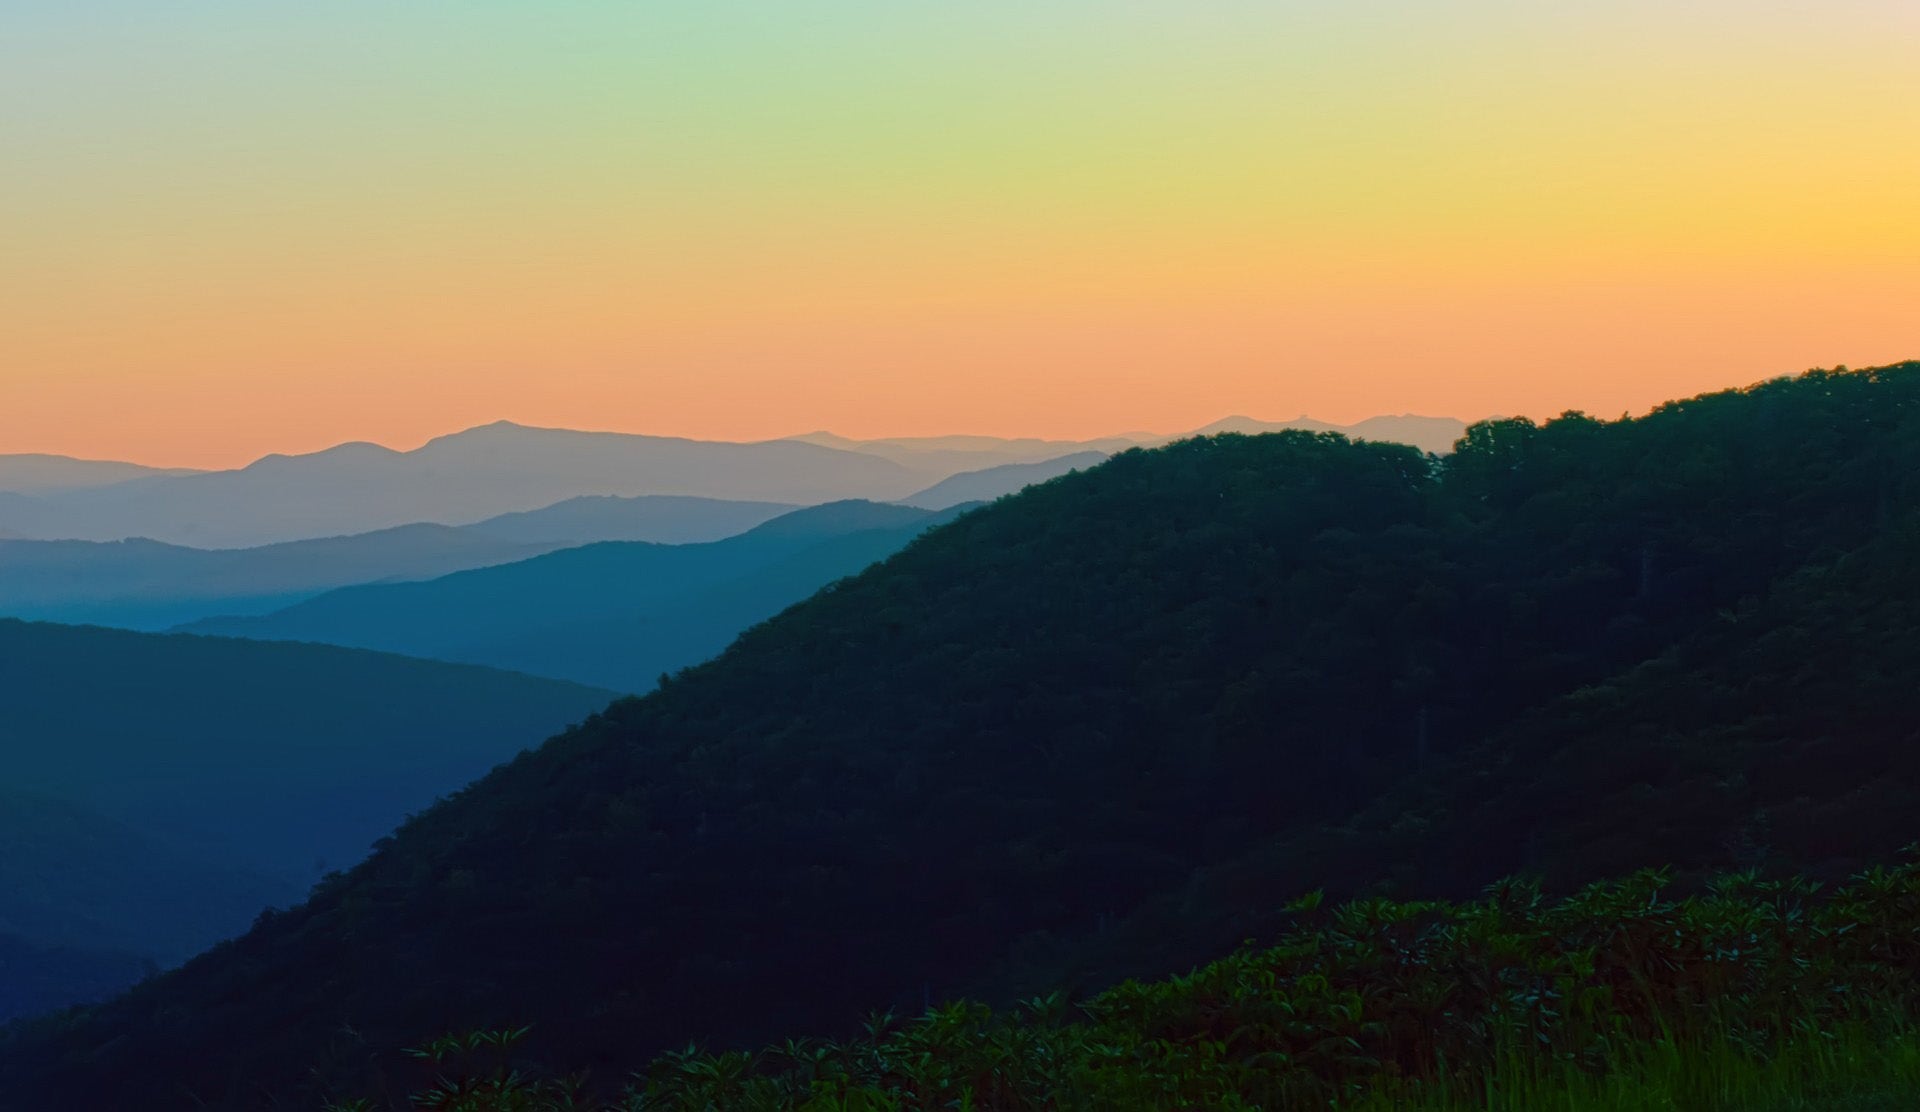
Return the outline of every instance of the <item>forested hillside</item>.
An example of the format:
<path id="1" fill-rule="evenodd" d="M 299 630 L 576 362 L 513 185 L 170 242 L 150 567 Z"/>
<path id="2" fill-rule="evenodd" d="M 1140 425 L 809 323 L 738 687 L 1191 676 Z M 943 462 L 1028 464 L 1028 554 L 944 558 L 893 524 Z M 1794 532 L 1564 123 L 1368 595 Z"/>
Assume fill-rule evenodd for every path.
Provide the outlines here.
<path id="1" fill-rule="evenodd" d="M 962 517 L 741 637 L 725 654 L 523 756 L 401 828 L 369 861 L 245 937 L 66 1025 L 22 1031 L 0 1050 L 0 1091 L 115 1106 L 175 1092 L 215 1107 L 252 1107 L 268 1091 L 310 1099 L 383 1068 L 397 1048 L 445 1030 L 533 1023 L 542 1054 L 564 1067 L 630 1068 L 648 1052 L 696 1038 L 732 1044 L 837 1027 L 870 1009 L 972 991 L 1032 991 L 1066 966 L 1092 979 L 1229 946 L 1317 870 L 1335 893 L 1386 885 L 1417 894 L 1466 891 L 1512 868 L 1539 868 L 1558 886 L 1637 864 L 1838 866 L 1906 843 L 1919 772 L 1896 694 L 1920 681 L 1911 574 L 1920 501 L 1920 364 L 1860 373 L 1820 372 L 1666 406 L 1639 420 L 1500 421 L 1474 426 L 1450 457 L 1308 433 L 1205 438 L 1123 455 Z"/>

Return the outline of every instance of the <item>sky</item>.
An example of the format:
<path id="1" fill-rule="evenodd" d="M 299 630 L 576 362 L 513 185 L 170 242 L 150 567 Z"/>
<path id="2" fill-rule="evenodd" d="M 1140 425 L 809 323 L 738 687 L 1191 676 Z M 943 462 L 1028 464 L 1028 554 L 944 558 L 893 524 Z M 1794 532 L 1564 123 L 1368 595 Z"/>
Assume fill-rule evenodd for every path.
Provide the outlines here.
<path id="1" fill-rule="evenodd" d="M 969 433 L 1063 437 L 1192 428 L 1230 413 L 1265 418 L 1640 412 L 1663 400 L 1821 366 L 1920 358 L 1920 5 L 1908 0 L 1513 0 L 1042 0 L 605 3 L 0 2 L 0 449 L 214 467 L 356 439 L 402 447 L 491 420 L 726 439 L 759 439 L 822 429 L 861 437 Z"/>

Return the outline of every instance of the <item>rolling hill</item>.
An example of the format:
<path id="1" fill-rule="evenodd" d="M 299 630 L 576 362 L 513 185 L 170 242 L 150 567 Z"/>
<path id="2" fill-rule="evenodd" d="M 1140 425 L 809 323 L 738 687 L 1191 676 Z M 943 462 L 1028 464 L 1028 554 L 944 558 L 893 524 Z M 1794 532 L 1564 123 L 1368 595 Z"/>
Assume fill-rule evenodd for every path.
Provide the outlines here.
<path id="1" fill-rule="evenodd" d="M 294 861 L 278 875 L 203 859 L 68 800 L 9 790 L 0 794 L 0 934 L 24 943 L 123 954 L 170 966 L 245 928 L 262 909 L 299 900 L 313 879 Z"/>
<path id="2" fill-rule="evenodd" d="M 20 453 L 16 454 L 0 454 L 0 491 L 24 495 L 40 495 L 64 491 L 102 487 L 143 478 L 183 476 L 198 473 L 191 469 L 165 469 L 120 462 L 77 459 L 58 455 Z"/>
<path id="3" fill-rule="evenodd" d="M 369 533 L 237 549 L 203 550 L 142 539 L 109 542 L 0 540 L 0 616 L 158 631 L 213 616 L 257 615 L 279 610 L 331 589 L 369 583 L 423 580 L 471 569 L 515 562 L 562 548 L 609 540 L 687 543 L 733 536 L 794 508 L 782 504 L 665 497 L 573 499 L 538 510 L 510 514 L 461 527 L 417 523 Z"/>
<path id="4" fill-rule="evenodd" d="M 1105 453 L 1090 450 L 1030 463 L 1012 463 L 955 475 L 902 500 L 903 504 L 931 509 L 943 509 L 964 503 L 989 501 L 1018 491 L 1029 485 L 1049 480 L 1074 470 L 1095 466 L 1107 458 Z"/>
<path id="5" fill-rule="evenodd" d="M 76 1003 L 90 1003 L 116 995 L 158 969 L 151 961 L 129 954 L 83 950 L 71 947 L 40 945 L 0 932 L 0 1025 L 15 1019 L 35 1016 Z"/>
<path id="6" fill-rule="evenodd" d="M 462 527 L 466 532 L 509 542 L 566 547 L 605 541 L 639 541 L 662 544 L 702 543 L 731 537 L 800 507 L 789 503 L 745 501 L 663 495 L 628 496 L 579 496 L 536 510 L 508 513 Z"/>
<path id="7" fill-rule="evenodd" d="M 843 1029 L 864 1012 L 972 991 L 1025 992 L 1082 953 L 1096 976 L 1214 947 L 1234 922 L 1272 914 L 1282 886 L 1329 871 L 1333 888 L 1471 889 L 1517 863 L 1571 884 L 1619 862 L 1830 864 L 1888 854 L 1904 841 L 1919 781 L 1904 694 L 1920 677 L 1911 570 L 1920 529 L 1920 364 L 1859 373 L 1821 373 L 1671 404 L 1635 421 L 1483 422 L 1442 462 L 1409 448 L 1304 432 L 1203 438 L 1121 455 L 957 518 L 867 571 L 748 631 L 722 655 L 520 757 L 406 824 L 359 867 L 320 886 L 307 903 L 76 1021 L 0 1043 L 0 1090 L 27 1100 L 119 1106 L 163 1091 L 215 1107 L 325 1099 L 437 1032 L 527 1024 L 548 1060 L 617 1077 L 652 1051 L 696 1038 L 733 1046 L 795 1032 Z"/>
<path id="8" fill-rule="evenodd" d="M 740 631 L 893 552 L 946 516 L 910 507 L 847 501 L 794 511 L 726 540 L 694 545 L 596 544 L 426 582 L 346 588 L 259 618 L 208 619 L 187 627 L 193 632 L 260 639 L 322 642 L 512 669 L 630 691 L 649 690 L 660 675 L 703 660 L 724 648 Z"/>
<path id="9" fill-rule="evenodd" d="M 358 442 L 303 456 L 270 456 L 240 470 L 142 478 L 99 488 L 58 491 L 0 505 L 0 528 L 21 537 L 110 541 L 138 537 L 202 548 L 232 548 L 368 532 L 421 522 L 461 525 L 583 496 L 675 495 L 804 505 L 846 498 L 895 498 L 926 485 L 928 477 L 879 456 L 793 441 L 734 443 L 530 428 L 503 422 L 439 438 L 407 453 Z"/>
<path id="10" fill-rule="evenodd" d="M 14 827 L 24 841 L 32 829 L 64 827 L 93 834 L 59 837 L 54 845 L 96 845 L 105 828 L 74 816 L 95 812 L 175 858 L 208 869 L 264 874 L 280 897 L 294 897 L 326 868 L 349 866 L 402 817 L 605 704 L 609 692 L 527 676 L 324 646 L 274 644 L 0 620 L 0 681 L 6 712 L 0 715 L 0 774 L 10 791 L 72 802 L 26 812 L 48 820 Z M 257 904 L 240 916 L 182 890 L 176 907 L 157 889 L 150 900 L 124 904 L 117 935 L 98 936 L 113 947 L 173 960 L 248 922 Z M 217 929 L 168 933 L 142 924 L 204 914 Z M 123 874 L 99 865 L 100 853 L 59 883 Z M 0 904 L 25 898 L 21 882 L 0 893 Z M 82 939 L 51 927 L 45 933 L 65 942 Z M 66 913 L 43 900 L 45 914 Z M 129 851 L 123 871 L 140 859 Z"/>
<path id="11" fill-rule="evenodd" d="M 1080 441 L 959 435 L 954 436 L 902 437 L 859 440 L 818 431 L 790 439 L 818 445 L 880 456 L 918 472 L 944 477 L 1020 464 L 1041 464 L 1064 457 L 1092 452 L 1107 456 L 1130 448 L 1161 446 L 1184 438 L 1230 432 L 1249 434 L 1295 430 L 1341 433 L 1351 438 L 1407 444 L 1428 452 L 1445 453 L 1466 430 L 1467 423 L 1457 419 L 1407 415 L 1373 417 L 1348 426 L 1302 416 L 1289 421 L 1272 422 L 1234 415 L 1188 432 L 1169 434 L 1133 432 Z M 993 497 L 1019 489 L 1015 486 L 983 497 Z"/>
<path id="12" fill-rule="evenodd" d="M 366 582 L 431 578 L 457 571 L 520 560 L 552 550 L 560 545 L 509 540 L 449 526 L 410 525 L 368 534 L 279 544 L 247 549 L 202 550 L 142 539 L 109 542 L 0 540 L 0 614 L 21 619 L 160 630 L 217 614 L 258 614 L 282 608 L 329 589 Z"/>

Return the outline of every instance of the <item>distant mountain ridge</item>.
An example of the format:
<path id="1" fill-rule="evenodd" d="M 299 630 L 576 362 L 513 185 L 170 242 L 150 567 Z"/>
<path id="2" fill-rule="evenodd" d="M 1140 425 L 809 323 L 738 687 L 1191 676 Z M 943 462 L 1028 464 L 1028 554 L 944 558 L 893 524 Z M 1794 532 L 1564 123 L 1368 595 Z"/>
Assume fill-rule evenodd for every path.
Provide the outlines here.
<path id="1" fill-rule="evenodd" d="M 8 793 L 63 801 L 166 844 L 178 857 L 294 880 L 294 893 L 316 875 L 315 864 L 348 865 L 395 821 L 536 741 L 603 707 L 614 693 L 579 685 L 479 668 L 320 645 L 277 644 L 0 620 L 0 782 Z M 21 895 L 0 885 L 0 933 L 8 930 L 7 900 Z M 145 915 L 177 914 L 156 903 Z M 100 938 L 118 948 L 132 948 L 124 939 Z"/>
<path id="2" fill-rule="evenodd" d="M 514 674 L 323 646 L 267 644 L 0 620 L 0 1017 L 105 996 L 136 979 L 148 962 L 169 966 L 247 928 L 264 908 L 295 903 L 326 868 L 352 865 L 390 825 L 529 745 L 604 706 L 612 693 Z"/>
<path id="3" fill-rule="evenodd" d="M 686 667 L 721 651 L 741 630 L 894 552 L 924 530 L 952 517 L 964 506 L 937 512 L 901 505 L 846 500 L 794 511 L 721 541 L 680 546 L 614 541 L 565 549 L 514 563 L 462 572 L 427 581 L 342 588 L 266 616 L 209 618 L 183 627 L 184 632 L 269 640 L 318 642 L 499 667 L 628 691 L 648 690 L 660 674 Z"/>
<path id="4" fill-rule="evenodd" d="M 1011 463 L 953 476 L 902 500 L 904 504 L 932 509 L 943 509 L 964 503 L 988 501 L 1015 492 L 1029 485 L 1050 480 L 1073 471 L 1098 465 L 1109 457 L 1102 451 L 1084 451 L 1031 463 Z"/>
<path id="5" fill-rule="evenodd" d="M 823 433 L 756 442 L 726 442 L 618 433 L 534 428 L 503 421 L 444 436 L 407 452 L 355 441 L 305 455 L 270 455 L 236 470 L 183 473 L 46 456 L 15 464 L 17 491 L 0 466 L 0 538 L 109 541 L 140 537 L 197 548 L 233 548 L 362 533 L 417 523 L 464 525 L 584 497 L 668 496 L 803 506 L 846 499 L 902 500 L 960 473 L 1169 442 L 1185 435 L 1133 433 L 1084 441 L 961 436 L 856 440 Z M 1429 451 L 1444 451 L 1465 425 L 1452 419 L 1393 417 L 1340 426 L 1305 419 L 1269 425 L 1230 417 L 1228 423 L 1341 431 L 1369 439 L 1404 440 Z"/>
<path id="6" fill-rule="evenodd" d="M 41 453 L 0 454 L 0 492 L 31 495 L 108 486 L 143 478 L 183 476 L 200 473 L 197 469 L 159 468 L 123 462 L 82 459 Z"/>
<path id="7" fill-rule="evenodd" d="M 170 543 L 209 548 L 241 547 L 365 532 L 415 523 L 466 524 L 584 496 L 667 495 L 805 505 L 853 497 L 881 500 L 903 496 L 926 484 L 924 475 L 877 456 L 791 441 L 738 444 L 659 437 L 537 429 L 502 422 L 439 438 L 407 453 L 357 442 L 302 456 L 268 456 L 240 470 L 144 478 L 112 485 L 0 502 L 0 531 L 42 539 L 118 540 L 139 535 Z"/>
<path id="8" fill-rule="evenodd" d="M 95 1002 L 116 995 L 156 970 L 154 964 L 138 955 L 41 944 L 0 932 L 0 988 L 0 1026 L 11 1020 L 43 1014 L 69 1005 Z"/>
<path id="9" fill-rule="evenodd" d="M 10 790 L 0 792 L 0 933 L 36 943 L 133 954 L 168 966 L 245 927 L 265 906 L 288 903 L 303 896 L 310 880 L 297 865 L 277 874 L 197 857 L 72 800 Z"/>
<path id="10" fill-rule="evenodd" d="M 1116 458 L 962 516 L 878 565 L 748 631 L 722 655 L 534 750 L 408 823 L 362 865 L 240 940 L 63 1027 L 0 1042 L 0 1075 L 12 1092 L 118 1108 L 160 1088 L 238 1110 L 267 1092 L 312 1105 L 441 1030 L 531 1023 L 529 1045 L 561 1068 L 606 1071 L 692 1039 L 734 1048 L 801 1030 L 832 1034 L 871 1009 L 918 1005 L 992 982 L 1003 1000 L 1064 983 L 1033 970 L 1125 939 L 1098 967 L 1121 975 L 1246 937 L 1307 885 L 1363 892 L 1382 880 L 1375 839 L 1439 858 L 1445 888 L 1481 886 L 1517 867 L 1583 882 L 1595 862 L 1656 865 L 1678 850 L 1690 868 L 1858 861 L 1908 842 L 1920 783 L 1907 704 L 1919 673 L 1920 366 L 1827 373 L 1669 404 L 1635 420 L 1488 421 L 1438 468 L 1414 449 L 1309 433 L 1201 438 Z M 344 1024 L 363 1040 L 321 1061 Z"/>
<path id="11" fill-rule="evenodd" d="M 367 533 L 247 548 L 203 550 L 140 538 L 113 542 L 0 540 L 0 616 L 159 631 L 215 615 L 257 615 L 280 609 L 327 590 L 366 583 L 422 580 L 470 569 L 515 562 L 562 548 L 606 540 L 643 540 L 667 543 L 710 541 L 734 535 L 795 508 L 782 504 L 644 495 L 636 498 L 587 497 L 463 526 L 415 524 Z"/>
<path id="12" fill-rule="evenodd" d="M 1467 423 L 1456 419 L 1404 414 L 1376 416 L 1347 426 L 1321 421 L 1303 415 L 1290 421 L 1266 422 L 1243 416 L 1231 416 L 1205 426 L 1189 435 L 1214 435 L 1225 432 L 1252 434 L 1297 430 L 1340 433 L 1351 439 L 1406 444 L 1434 453 L 1447 453 L 1465 432 Z"/>

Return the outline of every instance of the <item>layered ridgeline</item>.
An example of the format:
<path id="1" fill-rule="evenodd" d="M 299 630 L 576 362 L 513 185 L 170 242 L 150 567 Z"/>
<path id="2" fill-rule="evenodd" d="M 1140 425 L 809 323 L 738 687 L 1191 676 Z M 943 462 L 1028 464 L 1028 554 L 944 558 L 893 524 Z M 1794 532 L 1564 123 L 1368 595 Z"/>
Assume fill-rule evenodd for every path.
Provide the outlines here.
<path id="1" fill-rule="evenodd" d="M 1067 954 L 1089 953 L 1099 973 L 1137 970 L 1217 944 L 1235 916 L 1258 916 L 1294 893 L 1312 852 L 1374 868 L 1332 877 L 1336 891 L 1378 884 L 1425 829 L 1440 831 L 1457 858 L 1409 888 L 1469 887 L 1518 865 L 1570 880 L 1613 860 L 1838 864 L 1905 843 L 1910 790 L 1904 692 L 1920 679 L 1920 627 L 1906 619 L 1898 577 L 1920 509 L 1920 365 L 1859 374 L 1821 373 L 1667 406 L 1637 421 L 1494 422 L 1476 426 L 1444 463 L 1407 448 L 1304 433 L 1200 439 L 1118 457 L 955 519 L 873 568 L 747 632 L 723 655 L 523 756 L 406 825 L 364 864 L 232 943 L 67 1024 L 18 1032 L 0 1055 L 0 1092 L 48 1105 L 254 1107 L 267 1091 L 310 1102 L 397 1062 L 396 1049 L 449 1030 L 531 1023 L 541 1058 L 616 1078 L 654 1050 L 696 1038 L 725 1045 L 841 1028 L 867 1010 L 994 986 L 1044 988 Z M 1795 687 L 1846 694 L 1848 738 L 1835 745 L 1837 718 L 1793 703 Z M 1785 819 L 1844 807 L 1859 820 L 1838 828 Z M 1880 655 L 1863 661 L 1838 642 L 1859 636 Z M 1745 786 L 1717 774 L 1737 758 Z M 1599 759 L 1610 738 L 1628 760 Z"/>
<path id="2" fill-rule="evenodd" d="M 249 867 L 230 855 L 202 852 L 140 830 L 72 800 L 9 789 L 0 792 L 0 935 L 46 946 L 131 955 L 163 965 L 177 964 L 215 941 L 242 931 L 264 907 L 298 901 L 312 882 L 311 863 L 282 858 L 279 869 Z M 302 807 L 296 799 L 288 804 L 296 814 Z"/>
<path id="3" fill-rule="evenodd" d="M 394 824 L 521 750 L 604 707 L 611 693 L 528 676 L 323 646 L 273 644 L 0 620 L 0 934 L 40 947 L 117 954 L 168 966 L 245 929 L 265 906 L 296 902 L 324 872 L 353 864 Z M 56 956 L 37 966 L 36 1001 L 58 994 L 50 977 L 85 967 Z M 65 999 L 87 999 L 98 979 L 89 971 Z"/>
<path id="4" fill-rule="evenodd" d="M 141 537 L 194 547 L 230 548 L 357 533 L 423 522 L 458 525 L 582 496 L 666 495 L 807 505 L 847 497 L 898 498 L 937 480 L 880 457 L 794 441 L 742 444 L 525 427 L 503 422 L 439 438 L 405 453 L 366 443 L 347 444 L 303 456 L 270 455 L 245 468 L 180 476 L 153 476 L 96 488 L 61 490 L 0 501 L 0 530 L 31 538 L 101 540 Z"/>
<path id="5" fill-rule="evenodd" d="M 464 526 L 413 524 L 367 533 L 233 549 L 199 549 L 144 539 L 118 541 L 0 540 L 0 616 L 159 630 L 214 616 L 255 615 L 278 610 L 328 590 L 365 583 L 422 580 L 471 569 L 515 562 L 563 548 L 603 541 L 704 542 L 735 535 L 795 508 L 785 504 L 660 496 L 575 498 L 534 511 L 511 513 Z"/>
<path id="6" fill-rule="evenodd" d="M 951 501 L 926 502 L 920 495 L 955 475 L 1015 464 L 1035 464 L 1078 453 L 1104 453 L 1171 438 L 1142 434 L 1082 442 L 944 436 L 858 442 L 825 434 L 766 442 L 740 443 L 536 428 L 501 422 L 439 438 L 409 452 L 356 442 L 301 456 L 271 455 L 239 470 L 187 473 L 38 456 L 0 456 L 0 538 L 109 541 L 140 537 L 188 547 L 225 549 L 362 533 L 420 523 L 460 525 L 578 498 L 669 497 L 810 505 L 845 499 L 906 500 L 935 509 L 1016 489 L 979 481 Z M 1465 426 L 1451 419 L 1383 416 L 1343 430 L 1368 439 L 1401 440 L 1443 452 Z M 1230 417 L 1236 432 L 1290 427 L 1340 428 L 1304 419 L 1273 426 Z M 699 540 L 727 534 L 697 537 L 599 535 L 579 539 Z"/>
<path id="7" fill-rule="evenodd" d="M 78 1002 L 90 1002 L 112 997 L 157 970 L 152 961 L 132 954 L 37 944 L 16 936 L 0 933 L 0 1023 L 18 1018 L 43 1014 Z"/>
<path id="8" fill-rule="evenodd" d="M 511 564 L 465 572 L 425 582 L 348 587 L 261 617 L 208 619 L 187 626 L 188 631 L 260 639 L 320 642 L 494 666 L 629 691 L 649 690 L 661 675 L 707 659 L 722 650 L 742 630 L 898 550 L 921 532 L 963 511 L 965 505 L 940 512 L 868 502 L 841 502 L 787 513 L 736 537 L 705 544 L 602 543 L 574 548 Z"/>

